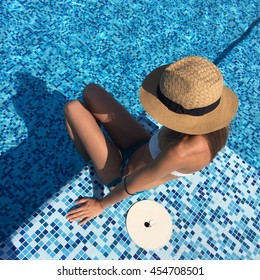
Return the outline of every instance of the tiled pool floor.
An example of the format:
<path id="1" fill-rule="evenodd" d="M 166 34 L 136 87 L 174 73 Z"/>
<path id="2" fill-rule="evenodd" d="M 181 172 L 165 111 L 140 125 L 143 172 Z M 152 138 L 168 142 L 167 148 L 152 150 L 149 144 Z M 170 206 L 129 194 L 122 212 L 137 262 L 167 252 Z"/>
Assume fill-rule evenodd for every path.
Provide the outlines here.
<path id="1" fill-rule="evenodd" d="M 109 208 L 99 217 L 84 226 L 79 226 L 75 223 L 70 223 L 65 219 L 66 211 L 72 207 L 75 200 L 81 196 L 103 195 L 106 191 L 95 176 L 94 168 L 89 164 L 45 203 L 6 240 L 0 247 L 0 254 L 3 259 L 17 258 L 22 259 L 254 259 L 259 258 L 259 185 L 259 174 L 238 156 L 226 147 L 209 167 L 187 178 L 183 178 L 173 183 L 163 185 L 156 189 L 140 195 L 132 197 Z M 132 242 L 126 231 L 125 222 L 126 214 L 132 203 L 142 199 L 151 199 L 159 202 L 171 213 L 173 224 L 173 232 L 170 242 L 163 248 L 159 250 L 148 252 L 140 248 Z M 144 117 L 141 122 L 146 125 Z"/>
<path id="2" fill-rule="evenodd" d="M 213 61 L 238 38 L 257 19 L 259 7 L 257 1 L 215 1 L 177 1 L 172 6 L 172 1 L 147 0 L 111 1 L 61 1 L 14 1 L 4 0 L 0 14 L 0 54 L 2 66 L 0 70 L 1 107 L 0 120 L 1 143 L 0 174 L 0 259 L 186 259 L 260 259 L 260 238 L 259 126 L 259 24 L 255 25 L 250 34 L 219 60 L 218 64 L 224 75 L 226 83 L 238 94 L 240 106 L 237 116 L 232 123 L 228 145 L 209 166 L 189 177 L 174 181 L 142 194 L 127 199 L 109 208 L 99 217 L 82 227 L 65 219 L 66 212 L 72 207 L 79 196 L 103 196 L 107 191 L 97 178 L 91 163 L 86 165 L 75 151 L 66 132 L 63 119 L 63 107 L 67 100 L 79 98 L 85 83 L 94 82 L 99 83 L 111 92 L 151 133 L 157 128 L 152 119 L 145 115 L 137 100 L 139 85 L 146 74 L 156 66 L 170 62 L 187 55 L 201 55 Z M 125 220 L 127 212 L 133 203 L 144 198 L 160 202 L 172 215 L 173 233 L 168 244 L 159 250 L 146 252 L 132 242 L 126 231 Z"/>

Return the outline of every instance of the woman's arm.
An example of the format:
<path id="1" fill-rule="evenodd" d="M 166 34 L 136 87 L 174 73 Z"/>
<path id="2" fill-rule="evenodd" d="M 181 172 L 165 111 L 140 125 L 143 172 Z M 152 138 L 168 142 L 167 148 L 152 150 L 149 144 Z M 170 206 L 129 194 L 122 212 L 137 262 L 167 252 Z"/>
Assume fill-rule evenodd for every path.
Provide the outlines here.
<path id="1" fill-rule="evenodd" d="M 100 204 L 104 209 L 124 199 L 130 195 L 140 191 L 142 191 L 150 189 L 154 182 L 158 181 L 174 170 L 181 169 L 185 160 L 180 148 L 178 147 L 167 147 L 156 159 L 152 161 L 144 167 L 134 172 L 128 176 L 123 180 L 105 197 L 100 200 Z"/>
<path id="2" fill-rule="evenodd" d="M 76 203 L 80 205 L 77 209 L 72 210 L 68 212 L 67 219 L 72 222 L 72 221 L 81 220 L 79 224 L 81 225 L 87 222 L 102 213 L 104 209 L 128 197 L 129 195 L 139 191 L 150 189 L 153 182 L 157 182 L 171 172 L 171 171 L 182 168 L 185 161 L 183 155 L 182 150 L 177 147 L 169 147 L 162 151 L 161 154 L 156 159 L 152 161 L 144 167 L 134 172 L 128 176 L 121 182 L 105 197 L 100 200 L 92 198 L 85 198 L 81 199 Z"/>

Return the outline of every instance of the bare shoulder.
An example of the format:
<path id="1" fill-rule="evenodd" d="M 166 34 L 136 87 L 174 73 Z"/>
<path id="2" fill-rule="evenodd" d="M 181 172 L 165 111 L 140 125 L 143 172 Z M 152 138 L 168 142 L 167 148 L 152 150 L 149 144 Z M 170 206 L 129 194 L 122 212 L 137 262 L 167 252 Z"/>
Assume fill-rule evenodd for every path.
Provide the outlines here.
<path id="1" fill-rule="evenodd" d="M 211 153 L 207 142 L 205 138 L 201 135 L 198 135 L 194 136 L 185 136 L 183 140 L 176 146 L 169 147 L 169 152 L 173 155 L 177 156 L 182 163 L 183 167 L 180 171 L 185 172 L 183 173 L 188 173 L 197 171 L 203 168 L 210 163 L 211 159 Z"/>

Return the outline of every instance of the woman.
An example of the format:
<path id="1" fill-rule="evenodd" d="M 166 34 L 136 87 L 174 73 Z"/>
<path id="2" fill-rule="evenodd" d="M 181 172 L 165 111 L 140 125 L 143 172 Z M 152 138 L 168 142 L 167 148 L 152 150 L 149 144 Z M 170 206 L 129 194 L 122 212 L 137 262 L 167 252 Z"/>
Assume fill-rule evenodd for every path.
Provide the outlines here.
<path id="1" fill-rule="evenodd" d="M 65 118 L 68 131 L 78 150 L 86 160 L 90 157 L 101 180 L 111 188 L 111 193 L 99 200 L 92 198 L 84 198 L 77 201 L 79 207 L 68 212 L 67 219 L 72 222 L 78 220 L 81 225 L 98 215 L 108 207 L 120 201 L 133 194 L 150 189 L 163 183 L 182 176 L 186 176 L 203 168 L 210 163 L 216 154 L 226 143 L 228 131 L 228 126 L 237 111 L 238 105 L 237 97 L 230 89 L 223 85 L 223 79 L 220 71 L 214 64 L 201 57 L 191 56 L 182 59 L 172 64 L 159 67 L 150 73 L 143 82 L 140 92 L 140 99 L 144 108 L 154 119 L 164 126 L 152 136 L 115 100 L 100 86 L 91 84 L 86 87 L 83 94 L 83 103 L 74 100 L 65 105 Z M 100 130 L 100 125 L 104 126 L 112 141 Z"/>

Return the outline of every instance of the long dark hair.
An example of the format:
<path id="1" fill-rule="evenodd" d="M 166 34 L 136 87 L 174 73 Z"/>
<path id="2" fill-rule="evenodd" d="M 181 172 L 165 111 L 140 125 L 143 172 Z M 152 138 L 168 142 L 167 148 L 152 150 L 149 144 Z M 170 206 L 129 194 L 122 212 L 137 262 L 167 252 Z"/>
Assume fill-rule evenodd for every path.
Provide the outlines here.
<path id="1" fill-rule="evenodd" d="M 212 161 L 217 154 L 226 144 L 228 137 L 228 127 L 225 127 L 221 129 L 207 134 L 203 135 L 207 141 L 210 149 L 211 155 L 211 159 Z"/>
<path id="2" fill-rule="evenodd" d="M 227 141 L 228 137 L 228 127 L 227 127 L 222 128 L 222 129 L 202 135 L 206 140 L 208 144 L 211 154 L 211 162 L 217 154 L 225 145 Z M 181 142 L 181 141 L 187 134 L 180 133 L 173 130 L 167 129 L 165 133 L 166 133 L 168 138 L 172 139 L 175 143 L 175 145 L 176 145 Z"/>

